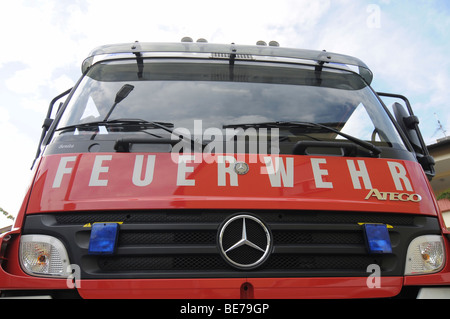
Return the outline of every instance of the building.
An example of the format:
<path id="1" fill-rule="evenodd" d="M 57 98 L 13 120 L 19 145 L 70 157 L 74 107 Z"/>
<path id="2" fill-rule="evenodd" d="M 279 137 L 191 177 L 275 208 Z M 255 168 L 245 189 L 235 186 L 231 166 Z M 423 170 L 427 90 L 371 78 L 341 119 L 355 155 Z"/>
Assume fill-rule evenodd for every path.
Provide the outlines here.
<path id="1" fill-rule="evenodd" d="M 431 183 L 434 192 L 437 197 L 447 191 L 449 195 L 445 198 L 439 199 L 438 202 L 440 208 L 443 214 L 444 219 L 448 228 L 450 228 L 450 137 L 446 137 L 441 139 L 438 139 L 436 143 L 428 146 L 428 149 L 431 156 L 433 156 L 436 163 L 435 168 L 436 174 Z"/>
<path id="2" fill-rule="evenodd" d="M 0 228 L 0 234 L 1 234 L 10 230 L 11 228 L 11 226 L 8 226 Z"/>

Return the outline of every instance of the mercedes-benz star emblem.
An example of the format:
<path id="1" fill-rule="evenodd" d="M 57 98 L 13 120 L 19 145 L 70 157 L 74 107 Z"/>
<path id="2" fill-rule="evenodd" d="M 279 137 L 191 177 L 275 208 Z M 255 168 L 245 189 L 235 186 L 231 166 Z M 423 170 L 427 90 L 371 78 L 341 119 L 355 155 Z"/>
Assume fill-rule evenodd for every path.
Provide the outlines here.
<path id="1" fill-rule="evenodd" d="M 266 261 L 271 251 L 272 247 L 271 233 L 264 223 L 259 219 L 254 216 L 245 214 L 241 214 L 233 217 L 227 220 L 220 229 L 218 239 L 219 249 L 221 254 L 228 263 L 233 266 L 240 269 L 252 269 L 258 267 Z"/>
<path id="2" fill-rule="evenodd" d="M 249 165 L 247 163 L 243 162 L 236 162 L 234 166 L 234 169 L 237 174 L 242 175 L 246 174 L 249 170 Z"/>

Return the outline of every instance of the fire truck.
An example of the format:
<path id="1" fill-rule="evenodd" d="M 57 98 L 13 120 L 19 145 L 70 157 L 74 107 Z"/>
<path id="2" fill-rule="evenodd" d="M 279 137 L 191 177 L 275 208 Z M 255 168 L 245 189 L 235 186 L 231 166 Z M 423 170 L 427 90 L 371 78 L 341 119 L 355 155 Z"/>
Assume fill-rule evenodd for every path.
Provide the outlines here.
<path id="1" fill-rule="evenodd" d="M 33 167 L 34 175 L 12 229 L 0 236 L 0 290 L 3 297 L 34 296 L 97 298 L 210 299 L 373 298 L 407 297 L 412 298 L 444 297 L 450 295 L 449 236 L 429 183 L 434 175 L 434 161 L 428 152 L 409 101 L 402 95 L 376 92 L 370 85 L 374 76 L 368 66 L 358 58 L 324 51 L 284 48 L 274 41 L 253 45 L 217 44 L 186 38 L 176 43 L 154 43 L 134 42 L 102 46 L 94 49 L 82 64 L 82 74 L 76 85 L 51 101 Z"/>

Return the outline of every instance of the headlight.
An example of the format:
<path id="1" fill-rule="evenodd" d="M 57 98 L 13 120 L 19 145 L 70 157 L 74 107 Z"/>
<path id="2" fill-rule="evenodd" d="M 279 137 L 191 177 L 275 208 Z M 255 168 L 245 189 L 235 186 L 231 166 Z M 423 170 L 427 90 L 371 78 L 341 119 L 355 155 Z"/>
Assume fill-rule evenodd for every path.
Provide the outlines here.
<path id="1" fill-rule="evenodd" d="M 437 235 L 428 235 L 415 238 L 410 244 L 408 248 L 406 260 L 405 275 L 414 275 L 434 273 L 439 271 L 444 267 L 445 261 L 445 254 L 444 243 L 442 237 Z"/>
<path id="2" fill-rule="evenodd" d="M 43 235 L 21 235 L 19 256 L 20 262 L 23 269 L 28 274 L 36 276 L 47 276 L 66 277 L 72 274 L 69 259 L 65 248 L 62 242 L 58 239 L 54 237 Z"/>

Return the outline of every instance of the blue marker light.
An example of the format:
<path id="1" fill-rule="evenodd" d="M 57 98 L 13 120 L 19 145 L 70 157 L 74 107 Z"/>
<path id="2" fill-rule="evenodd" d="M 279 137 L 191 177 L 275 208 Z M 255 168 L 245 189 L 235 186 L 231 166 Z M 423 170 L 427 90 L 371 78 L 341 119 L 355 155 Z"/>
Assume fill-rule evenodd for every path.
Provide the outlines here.
<path id="1" fill-rule="evenodd" d="M 364 224 L 364 231 L 366 240 L 367 248 L 369 251 L 369 253 L 376 254 L 392 253 L 392 248 L 391 244 L 388 230 L 386 225 L 382 224 Z"/>
<path id="2" fill-rule="evenodd" d="M 94 255 L 112 255 L 115 251 L 118 234 L 119 225 L 116 223 L 94 223 L 92 226 L 91 236 L 90 237 L 89 248 L 88 253 Z"/>

